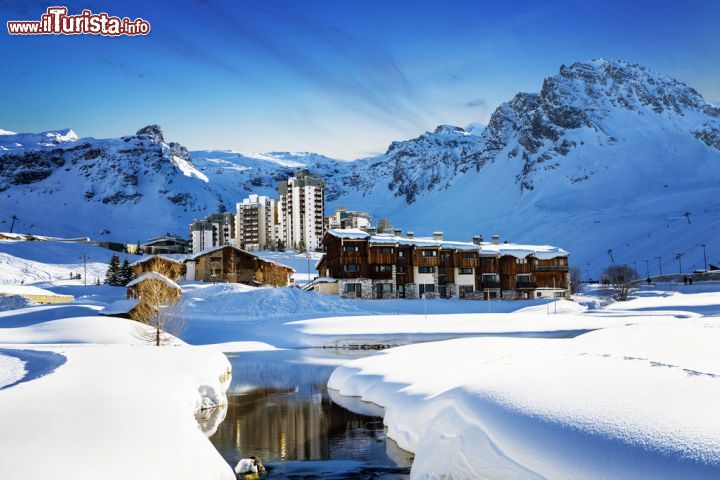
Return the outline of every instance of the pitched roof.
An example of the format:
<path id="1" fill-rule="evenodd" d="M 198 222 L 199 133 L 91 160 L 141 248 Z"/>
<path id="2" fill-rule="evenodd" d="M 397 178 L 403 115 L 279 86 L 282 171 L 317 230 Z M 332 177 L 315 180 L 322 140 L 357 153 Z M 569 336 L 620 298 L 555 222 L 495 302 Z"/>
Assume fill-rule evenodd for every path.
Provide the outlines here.
<path id="1" fill-rule="evenodd" d="M 180 286 L 172 280 L 165 276 L 159 273 L 155 272 L 148 272 L 130 282 L 125 286 L 131 287 L 140 283 L 146 280 L 153 279 L 159 280 L 165 282 L 169 286 L 176 289 L 181 290 Z"/>
<path id="2" fill-rule="evenodd" d="M 256 258 L 260 261 L 265 263 L 272 264 L 276 265 L 280 267 L 285 268 L 295 273 L 295 269 L 281 263 L 263 258 L 250 252 L 231 245 L 222 245 L 224 246 L 219 246 L 208 248 L 197 253 L 189 256 L 184 260 L 195 260 L 199 257 L 213 252 L 221 250 L 225 248 L 230 248 L 245 254 L 252 256 Z"/>
<path id="3" fill-rule="evenodd" d="M 327 234 L 343 239 L 352 240 L 368 240 L 370 245 L 396 245 L 413 246 L 421 248 L 438 248 L 471 251 L 475 251 L 482 255 L 494 256 L 509 255 L 519 258 L 524 258 L 531 254 L 540 259 L 548 259 L 565 256 L 569 253 L 561 248 L 547 245 L 527 245 L 510 243 L 496 244 L 489 242 L 481 242 L 479 245 L 471 242 L 465 242 L 442 240 L 438 240 L 432 237 L 406 237 L 389 234 L 380 234 L 372 235 L 360 229 L 329 229 Z"/>
<path id="4" fill-rule="evenodd" d="M 136 266 L 140 264 L 148 262 L 154 258 L 162 259 L 165 260 L 182 265 L 182 262 L 176 259 L 161 255 L 149 255 L 151 256 L 144 257 L 130 264 L 130 266 Z"/>

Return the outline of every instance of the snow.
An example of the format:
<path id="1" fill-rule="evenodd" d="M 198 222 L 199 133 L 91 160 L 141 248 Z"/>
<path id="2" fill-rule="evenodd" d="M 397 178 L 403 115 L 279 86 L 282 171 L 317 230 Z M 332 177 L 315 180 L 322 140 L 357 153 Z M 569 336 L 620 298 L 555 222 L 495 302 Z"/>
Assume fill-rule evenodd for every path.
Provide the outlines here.
<path id="1" fill-rule="evenodd" d="M 39 288 L 35 286 L 29 285 L 22 285 L 0 284 L 0 295 L 19 295 L 58 296 L 58 294 L 45 289 Z"/>
<path id="2" fill-rule="evenodd" d="M 156 258 L 165 260 L 181 265 L 183 264 L 183 262 L 175 258 L 170 257 L 165 255 L 150 255 L 142 258 L 130 264 L 132 266 L 136 266 L 150 261 Z"/>
<path id="3" fill-rule="evenodd" d="M 565 340 L 513 338 L 469 338 L 399 347 L 365 359 L 351 361 L 336 369 L 327 384 L 342 395 L 353 396 L 384 407 L 388 435 L 402 447 L 416 453 L 411 478 L 716 478 L 720 473 L 720 408 L 716 400 L 720 390 L 720 360 L 716 352 L 720 334 L 718 319 L 668 319 L 651 323 L 619 325 Z M 332 397 L 343 404 L 342 396 Z"/>
<path id="4" fill-rule="evenodd" d="M 209 182 L 208 177 L 204 174 L 196 169 L 192 164 L 185 160 L 175 155 L 171 157 L 173 162 L 180 170 L 185 176 L 190 177 L 195 177 L 207 183 Z"/>
<path id="5" fill-rule="evenodd" d="M 405 345 L 339 365 L 330 380 L 333 400 L 349 409 L 384 415 L 389 434 L 400 446 L 415 453 L 412 478 L 598 478 L 716 478 L 720 472 L 720 408 L 718 404 L 720 369 L 720 283 L 642 285 L 627 302 L 610 303 L 606 287 L 594 286 L 574 302 L 563 300 L 488 301 L 446 300 L 351 300 L 288 288 L 253 287 L 244 285 L 183 282 L 179 309 L 188 328 L 171 346 L 153 347 L 142 343 L 137 329 L 149 328 L 135 322 L 97 313 L 125 306 L 125 288 L 89 285 L 58 279 L 25 286 L 76 297 L 72 304 L 44 306 L 16 305 L 0 314 L 0 478 L 41 478 L 49 471 L 57 478 L 233 478 L 232 470 L 202 434 L 192 412 L 225 402 L 229 364 L 224 354 L 308 346 Z M 41 242 L 13 242 L 12 262 L 0 268 L 0 273 L 30 259 L 42 270 L 77 258 L 76 246 L 55 246 Z M 263 256 L 301 266 L 308 259 L 293 252 L 262 252 Z M 134 461 L 116 462 L 118 451 Z"/>
<path id="6" fill-rule="evenodd" d="M 96 279 L 104 280 L 108 264 L 112 255 L 116 254 L 132 260 L 139 257 L 127 254 L 120 254 L 107 249 L 86 243 L 64 242 L 6 241 L 0 240 L 0 284 L 9 283 L 18 284 L 23 280 L 27 283 L 43 281 L 61 282 L 67 284 L 82 284 L 84 280 L 69 280 L 71 274 L 83 274 L 85 267 L 81 258 L 84 254 L 88 256 L 87 269 L 88 283 L 94 283 Z"/>
<path id="7" fill-rule="evenodd" d="M 26 371 L 24 367 L 24 362 L 17 358 L 12 356 L 9 356 L 0 352 L 0 390 L 11 384 L 15 383 L 25 375 Z"/>
<path id="8" fill-rule="evenodd" d="M 192 412 L 226 403 L 225 392 L 230 383 L 229 362 L 222 353 L 209 349 L 192 347 L 176 340 L 176 346 L 157 347 L 144 345 L 137 337 L 137 328 L 149 328 L 132 321 L 110 317 L 82 317 L 45 322 L 24 327 L 0 329 L 0 371 L 4 382 L 18 380 L 18 362 L 7 358 L 35 358 L 33 370 L 24 374 L 31 379 L 0 391 L 0 422 L 3 434 L 0 438 L 0 478 L 46 479 L 50 471 L 53 478 L 140 478 L 196 478 L 233 479 L 233 473 L 199 428 Z M 50 362 L 50 375 L 35 375 L 46 368 L 42 361 Z M 119 454 L 132 461 L 117 461 Z"/>
<path id="9" fill-rule="evenodd" d="M 7 152 L 19 152 L 25 150 L 37 149 L 51 147 L 57 147 L 59 143 L 73 142 L 78 140 L 77 134 L 71 129 L 67 129 L 37 133 L 17 133 L 0 129 L 0 151 Z"/>
<path id="10" fill-rule="evenodd" d="M 138 299 L 131 298 L 129 299 L 117 300 L 98 312 L 99 314 L 104 315 L 112 315 L 123 314 L 127 313 L 135 307 L 139 303 Z"/>
<path id="11" fill-rule="evenodd" d="M 165 283 L 169 286 L 176 289 L 181 290 L 180 286 L 172 280 L 167 277 L 166 276 L 156 272 L 148 272 L 133 280 L 126 285 L 127 287 L 131 287 L 150 279 L 153 279 L 161 281 Z"/>
<path id="12" fill-rule="evenodd" d="M 369 239 L 369 244 L 380 245 L 412 245 L 420 247 L 433 247 L 476 251 L 483 255 L 511 255 L 517 258 L 524 258 L 531 254 L 542 260 L 568 256 L 568 252 L 561 248 L 547 245 L 526 245 L 510 243 L 494 244 L 490 242 L 481 242 L 479 245 L 471 242 L 452 241 L 441 239 L 435 239 L 431 237 L 417 237 L 397 236 L 390 234 L 383 234 L 371 235 L 361 229 L 330 229 L 327 234 L 343 239 Z"/>

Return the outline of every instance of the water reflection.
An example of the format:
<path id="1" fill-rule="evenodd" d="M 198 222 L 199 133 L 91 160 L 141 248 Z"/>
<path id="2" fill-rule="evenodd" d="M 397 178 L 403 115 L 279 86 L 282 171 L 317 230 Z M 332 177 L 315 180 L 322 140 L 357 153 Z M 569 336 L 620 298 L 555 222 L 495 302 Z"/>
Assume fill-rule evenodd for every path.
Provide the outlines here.
<path id="1" fill-rule="evenodd" d="M 252 455 L 260 456 L 270 471 L 268 477 L 283 478 L 407 478 L 412 457 L 386 438 L 382 418 L 370 415 L 359 415 L 346 410 L 331 400 L 326 389 L 326 382 L 334 367 L 344 361 L 369 355 L 366 351 L 326 349 L 306 349 L 265 352 L 248 352 L 229 357 L 233 367 L 233 382 L 228 393 L 228 408 L 224 419 L 210 439 L 222 455 L 233 465 L 240 458 Z"/>

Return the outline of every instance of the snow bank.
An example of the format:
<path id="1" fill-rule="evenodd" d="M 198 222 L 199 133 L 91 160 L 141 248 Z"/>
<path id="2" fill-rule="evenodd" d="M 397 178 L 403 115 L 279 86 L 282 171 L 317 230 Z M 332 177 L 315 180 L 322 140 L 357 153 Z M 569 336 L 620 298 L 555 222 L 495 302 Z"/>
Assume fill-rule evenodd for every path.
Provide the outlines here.
<path id="1" fill-rule="evenodd" d="M 17 358 L 0 353 L 0 390 L 2 390 L 5 386 L 10 385 L 18 381 L 25 375 L 26 371 L 24 367 L 24 362 Z"/>
<path id="2" fill-rule="evenodd" d="M 230 364 L 223 354 L 212 349 L 191 347 L 178 340 L 177 346 L 155 347 L 142 344 L 136 337 L 137 322 L 111 317 L 84 317 L 58 320 L 20 328 L 0 329 L 0 344 L 7 344 L 0 352 L 0 384 L 16 382 L 23 373 L 18 370 L 18 359 L 9 360 L 14 355 L 24 359 L 30 352 L 17 343 L 34 343 L 32 352 L 44 352 L 65 360 L 50 374 L 38 378 L 43 366 L 37 361 L 29 373 L 33 379 L 0 391 L 0 479 L 87 478 L 126 479 L 188 478 L 234 479 L 232 471 L 200 429 L 192 413 L 226 403 L 226 391 L 230 383 Z M 8 355 L 11 347 L 20 349 Z"/>
<path id="3" fill-rule="evenodd" d="M 715 478 L 720 475 L 720 405 L 720 357 L 716 352 L 720 336 L 720 322 L 714 319 L 664 319 L 650 323 L 608 328 L 567 340 L 507 338 L 472 338 L 399 347 L 369 358 L 349 362 L 334 371 L 328 385 L 343 395 L 356 396 L 384 407 L 388 433 L 401 447 L 416 453 L 412 478 Z"/>
<path id="4" fill-rule="evenodd" d="M 105 344 L 142 344 L 138 332 L 138 328 L 151 328 L 137 322 L 115 317 L 103 316 L 88 316 L 86 317 L 66 318 L 38 323 L 28 326 L 13 328 L 0 328 L 0 344 L 67 344 L 82 343 Z M 183 343 L 177 339 L 178 344 Z"/>

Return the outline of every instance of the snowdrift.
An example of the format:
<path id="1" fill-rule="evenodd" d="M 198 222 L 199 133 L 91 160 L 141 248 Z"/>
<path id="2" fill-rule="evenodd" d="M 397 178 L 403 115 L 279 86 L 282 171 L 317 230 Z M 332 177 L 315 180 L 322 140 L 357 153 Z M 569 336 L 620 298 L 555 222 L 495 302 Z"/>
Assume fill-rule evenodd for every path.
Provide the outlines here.
<path id="1" fill-rule="evenodd" d="M 384 407 L 388 433 L 401 447 L 416 453 L 411 478 L 627 478 L 642 479 L 675 478 L 718 478 L 720 474 L 720 405 L 720 355 L 716 352 L 720 336 L 720 321 L 702 319 L 668 320 L 603 329 L 568 340 L 508 338 L 475 338 L 413 345 L 389 350 L 376 356 L 347 363 L 334 371 L 327 385 L 345 396 L 354 396 Z M 343 397 L 337 394 L 334 398 L 343 403 Z"/>

